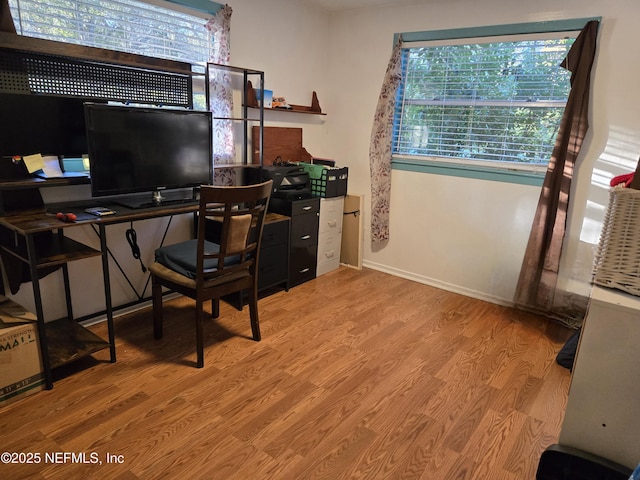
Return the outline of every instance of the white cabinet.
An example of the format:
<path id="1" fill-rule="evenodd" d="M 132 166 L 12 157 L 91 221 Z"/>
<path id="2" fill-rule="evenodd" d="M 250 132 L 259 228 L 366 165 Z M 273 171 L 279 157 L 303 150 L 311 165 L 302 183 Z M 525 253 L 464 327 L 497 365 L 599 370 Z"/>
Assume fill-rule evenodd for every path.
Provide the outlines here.
<path id="1" fill-rule="evenodd" d="M 317 276 L 327 273 L 338 268 L 340 263 L 340 254 L 342 239 L 342 229 L 344 202 L 344 196 L 329 198 L 321 198 L 320 205 L 320 209 L 317 263 Z"/>
<path id="2" fill-rule="evenodd" d="M 573 371 L 567 407 L 559 441 L 561 445 L 577 448 L 634 469 L 640 462 L 640 450 L 638 446 L 638 433 L 640 429 L 640 416 L 637 411 L 640 404 L 640 375 L 637 370 L 640 363 L 640 297 L 629 295 L 616 290 L 594 287 L 581 335 Z"/>

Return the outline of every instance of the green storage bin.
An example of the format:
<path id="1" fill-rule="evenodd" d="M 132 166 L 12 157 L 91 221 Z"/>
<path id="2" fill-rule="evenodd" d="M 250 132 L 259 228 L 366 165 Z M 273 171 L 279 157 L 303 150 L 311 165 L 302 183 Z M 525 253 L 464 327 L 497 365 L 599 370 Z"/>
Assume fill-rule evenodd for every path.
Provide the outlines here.
<path id="1" fill-rule="evenodd" d="M 348 167 L 331 167 L 323 165 L 306 163 L 299 163 L 308 174 L 310 179 L 312 196 L 316 197 L 329 198 L 343 196 L 347 194 Z"/>

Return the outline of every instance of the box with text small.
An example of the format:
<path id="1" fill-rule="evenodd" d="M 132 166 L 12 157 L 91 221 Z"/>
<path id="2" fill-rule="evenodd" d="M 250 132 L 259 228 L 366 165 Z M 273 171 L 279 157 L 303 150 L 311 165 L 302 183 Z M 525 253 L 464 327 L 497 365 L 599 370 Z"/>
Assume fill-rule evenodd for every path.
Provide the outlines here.
<path id="1" fill-rule="evenodd" d="M 272 90 L 264 90 L 264 108 L 272 108 L 273 92 Z M 255 89 L 256 98 L 259 104 L 261 103 L 262 95 L 262 94 L 260 89 Z"/>
<path id="2" fill-rule="evenodd" d="M 44 380 L 42 364 L 37 331 L 36 317 L 14 302 L 5 298 L 0 304 L 0 406 L 37 392 L 43 389 Z"/>

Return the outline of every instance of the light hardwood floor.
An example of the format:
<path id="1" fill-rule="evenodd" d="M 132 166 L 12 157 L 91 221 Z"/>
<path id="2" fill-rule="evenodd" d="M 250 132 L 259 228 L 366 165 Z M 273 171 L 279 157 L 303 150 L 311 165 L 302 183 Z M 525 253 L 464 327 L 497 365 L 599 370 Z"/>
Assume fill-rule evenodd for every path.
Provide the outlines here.
<path id="1" fill-rule="evenodd" d="M 0 409 L 0 451 L 41 454 L 40 465 L 0 465 L 0 478 L 95 479 L 321 479 L 487 479 L 534 480 L 539 456 L 546 447 L 558 440 L 568 393 L 570 373 L 555 363 L 555 355 L 571 332 L 539 317 L 454 294 L 368 269 L 360 271 L 344 267 L 285 292 L 280 292 L 259 301 L 263 341 L 252 342 L 247 307 L 242 313 L 223 303 L 219 320 L 207 323 L 205 369 L 196 369 L 192 301 L 179 298 L 165 304 L 165 339 L 153 340 L 150 308 L 116 319 L 118 362 L 110 365 L 106 352 L 55 383 L 55 387 Z M 52 452 L 85 453 L 87 463 L 98 459 L 102 464 L 78 464 L 79 456 L 46 458 Z M 91 328 L 104 335 L 104 324 Z"/>

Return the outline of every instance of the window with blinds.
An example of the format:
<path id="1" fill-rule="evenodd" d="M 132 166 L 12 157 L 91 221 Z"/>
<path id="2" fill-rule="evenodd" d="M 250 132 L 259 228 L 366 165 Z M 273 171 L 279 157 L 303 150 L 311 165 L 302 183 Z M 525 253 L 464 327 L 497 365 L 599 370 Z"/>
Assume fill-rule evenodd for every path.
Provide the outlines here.
<path id="1" fill-rule="evenodd" d="M 22 35 L 83 45 L 103 48 L 192 63 L 204 63 L 209 59 L 212 46 L 212 37 L 204 25 L 206 21 L 204 17 L 154 5 L 140 1 L 127 0 L 9 0 L 12 17 L 18 33 Z M 219 4 L 211 2 L 212 14 Z"/>
<path id="2" fill-rule="evenodd" d="M 449 159 L 465 162 L 489 165 L 547 165 L 570 89 L 570 73 L 560 66 L 577 34 L 573 31 L 569 37 L 565 34 L 555 34 L 556 38 L 532 38 L 503 41 L 492 39 L 484 42 L 466 39 L 456 44 L 424 45 L 403 48 L 402 66 L 403 76 L 394 118 L 394 157 Z"/>

